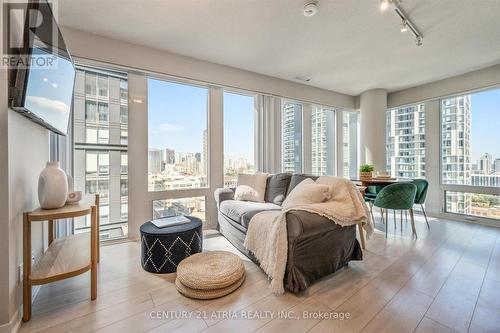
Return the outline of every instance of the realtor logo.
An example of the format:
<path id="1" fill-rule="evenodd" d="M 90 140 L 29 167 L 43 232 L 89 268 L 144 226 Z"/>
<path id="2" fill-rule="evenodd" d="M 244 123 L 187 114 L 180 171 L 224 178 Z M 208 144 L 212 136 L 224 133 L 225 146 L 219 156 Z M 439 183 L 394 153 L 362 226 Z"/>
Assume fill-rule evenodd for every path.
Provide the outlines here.
<path id="1" fill-rule="evenodd" d="M 58 6 L 56 0 L 2 0 L 2 33 L 0 37 L 2 46 L 2 56 L 0 64 L 0 68 L 4 69 L 27 68 L 43 68 L 48 69 L 57 67 L 57 57 L 53 56 L 58 53 L 59 33 L 55 19 Z M 33 47 L 43 51 L 44 52 L 32 52 Z"/>

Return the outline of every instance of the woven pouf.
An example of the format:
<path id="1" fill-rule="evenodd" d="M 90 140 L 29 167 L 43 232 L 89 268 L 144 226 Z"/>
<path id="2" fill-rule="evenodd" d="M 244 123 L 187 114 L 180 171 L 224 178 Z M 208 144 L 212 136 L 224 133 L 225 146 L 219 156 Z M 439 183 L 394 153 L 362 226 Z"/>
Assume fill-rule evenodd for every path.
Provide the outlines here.
<path id="1" fill-rule="evenodd" d="M 185 296 L 198 299 L 211 299 L 224 296 L 236 290 L 243 282 L 245 278 L 245 268 L 241 259 L 235 254 L 225 251 L 213 251 L 211 252 L 201 253 L 195 254 L 185 259 L 178 265 L 177 270 L 176 286 L 178 291 Z"/>

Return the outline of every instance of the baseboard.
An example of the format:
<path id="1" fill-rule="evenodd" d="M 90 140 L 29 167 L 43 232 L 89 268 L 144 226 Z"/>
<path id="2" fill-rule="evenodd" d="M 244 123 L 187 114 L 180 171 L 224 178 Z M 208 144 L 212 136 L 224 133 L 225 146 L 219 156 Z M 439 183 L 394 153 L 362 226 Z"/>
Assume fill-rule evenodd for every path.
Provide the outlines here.
<path id="1" fill-rule="evenodd" d="M 19 311 L 16 311 L 9 321 L 9 323 L 4 324 L 0 326 L 0 333 L 15 333 L 19 332 L 20 327 L 21 323 L 21 318 L 19 314 Z"/>

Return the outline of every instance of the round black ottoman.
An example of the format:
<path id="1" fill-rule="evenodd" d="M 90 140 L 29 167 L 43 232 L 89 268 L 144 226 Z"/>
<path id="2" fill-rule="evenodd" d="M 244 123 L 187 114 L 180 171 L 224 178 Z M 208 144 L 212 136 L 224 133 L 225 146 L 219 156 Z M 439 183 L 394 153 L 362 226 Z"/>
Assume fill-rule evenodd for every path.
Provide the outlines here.
<path id="1" fill-rule="evenodd" d="M 162 228 L 158 228 L 150 222 L 146 222 L 140 227 L 141 239 L 141 263 L 144 270 L 154 273 L 169 273 L 176 272 L 177 266 L 182 260 L 191 255 L 197 253 L 202 252 L 202 221 L 197 217 L 185 216 L 191 221 L 185 224 Z"/>

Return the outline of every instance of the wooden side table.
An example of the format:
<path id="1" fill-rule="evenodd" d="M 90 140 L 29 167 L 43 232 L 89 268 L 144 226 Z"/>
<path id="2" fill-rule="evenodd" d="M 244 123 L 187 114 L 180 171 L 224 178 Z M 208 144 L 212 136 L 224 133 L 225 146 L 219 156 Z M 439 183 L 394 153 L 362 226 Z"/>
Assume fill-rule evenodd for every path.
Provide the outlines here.
<path id="1" fill-rule="evenodd" d="M 45 284 L 79 275 L 89 270 L 91 271 L 91 300 L 95 300 L 97 296 L 97 265 L 99 258 L 99 195 L 83 197 L 81 203 L 74 205 L 67 205 L 58 209 L 46 210 L 39 208 L 31 212 L 25 212 L 23 216 L 23 264 L 24 268 L 23 285 L 23 321 L 29 321 L 31 317 L 32 293 L 32 286 Z M 91 215 L 91 222 L 90 233 L 83 233 L 54 239 L 54 230 L 53 226 L 54 220 L 86 216 Z M 48 221 L 49 237 L 49 246 L 39 261 L 32 268 L 31 257 L 31 223 Z"/>

